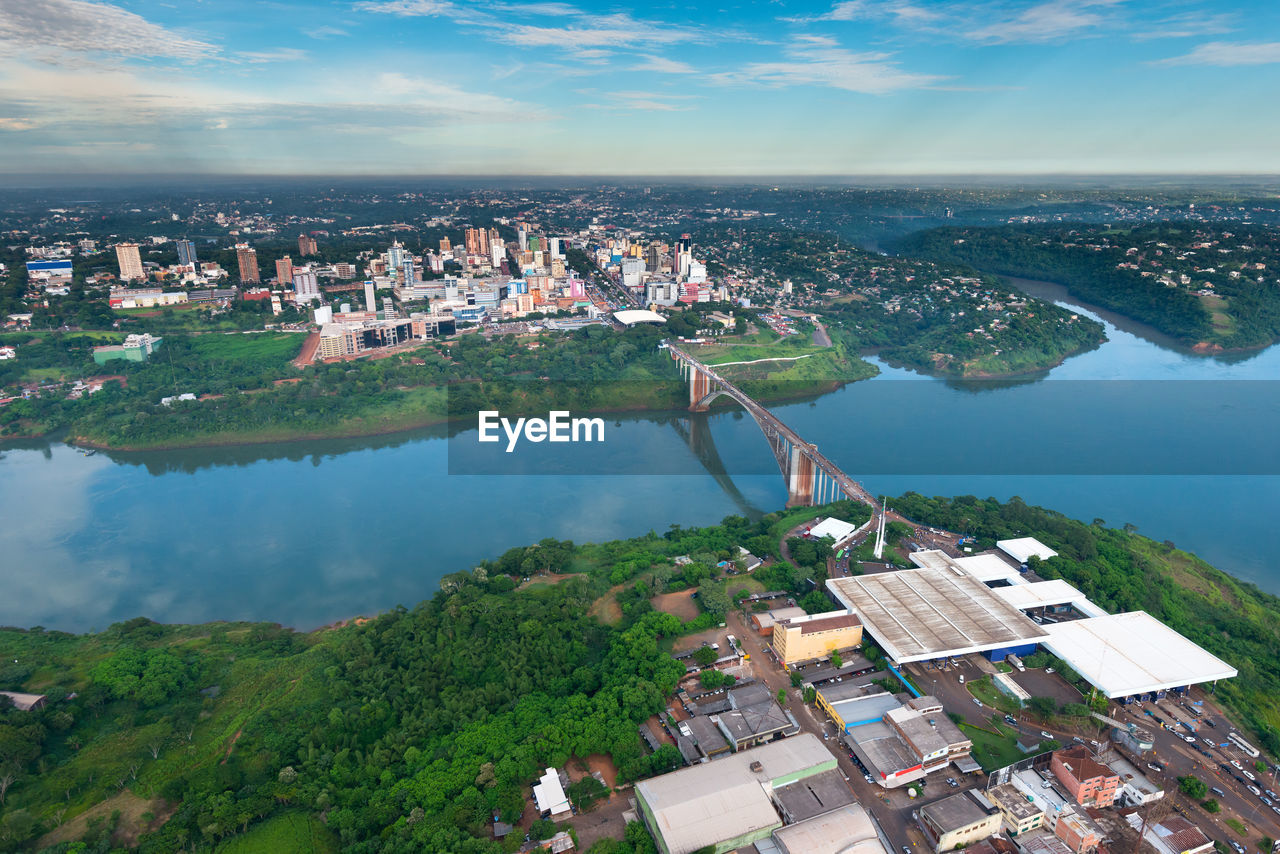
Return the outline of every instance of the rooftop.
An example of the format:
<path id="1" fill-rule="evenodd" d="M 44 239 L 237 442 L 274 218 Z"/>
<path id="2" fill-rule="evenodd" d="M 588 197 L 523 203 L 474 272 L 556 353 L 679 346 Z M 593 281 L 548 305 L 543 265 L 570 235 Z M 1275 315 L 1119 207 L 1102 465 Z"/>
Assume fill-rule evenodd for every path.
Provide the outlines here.
<path id="1" fill-rule="evenodd" d="M 635 791 L 652 813 L 657 832 L 661 833 L 673 854 L 684 854 L 723 841 L 728 833 L 736 836 L 782 824 L 765 790 L 776 779 L 834 767 L 835 759 L 816 736 L 807 733 L 639 782 Z"/>
<path id="2" fill-rule="evenodd" d="M 851 610 L 841 610 L 778 620 L 778 623 L 791 627 L 799 627 L 802 634 L 808 634 L 852 627 L 860 625 L 860 620 Z"/>
<path id="3" fill-rule="evenodd" d="M 1046 625 L 1041 628 L 1049 635 L 1043 646 L 1068 663 L 1075 671 L 1109 697 L 1121 697 L 1233 677 L 1237 675 L 1236 669 L 1143 611 L 1137 611 Z"/>
<path id="4" fill-rule="evenodd" d="M 987 790 L 986 794 L 989 800 L 1001 807 L 1018 821 L 1026 820 L 1042 812 L 1040 808 L 1022 792 L 1010 783 L 1005 783 Z"/>
<path id="5" fill-rule="evenodd" d="M 907 570 L 827 580 L 828 589 L 861 618 L 866 629 L 878 641 L 893 660 L 907 662 L 1039 642 L 1046 637 L 1044 630 L 972 576 L 956 568 Z"/>
<path id="6" fill-rule="evenodd" d="M 944 833 L 967 827 L 984 821 L 996 808 L 982 802 L 983 796 L 975 791 L 964 791 L 920 807 L 919 812 L 935 827 Z"/>
<path id="7" fill-rule="evenodd" d="M 1088 748 L 1082 745 L 1078 745 L 1057 751 L 1056 755 L 1064 768 L 1068 770 L 1076 780 L 1082 782 L 1100 777 L 1118 777 L 1111 769 L 1095 760 Z"/>
<path id="8" fill-rule="evenodd" d="M 865 809 L 860 804 L 850 804 L 815 818 L 775 831 L 773 838 L 785 854 L 887 854 Z"/>
<path id="9" fill-rule="evenodd" d="M 808 530 L 809 536 L 816 539 L 826 537 L 830 538 L 836 542 L 840 542 L 848 538 L 857 530 L 855 525 L 829 517 Z"/>
<path id="10" fill-rule="evenodd" d="M 631 326 L 637 323 L 650 323 L 663 324 L 666 322 L 666 318 L 660 314 L 649 310 L 637 309 L 630 309 L 614 312 L 614 318 L 619 322 L 627 326 Z"/>
<path id="11" fill-rule="evenodd" d="M 1058 553 L 1036 539 L 1031 537 L 1020 538 L 997 541 L 996 547 L 1020 563 L 1024 563 L 1032 556 L 1045 560 L 1058 555 Z"/>
<path id="12" fill-rule="evenodd" d="M 855 802 L 854 794 L 840 771 L 836 769 L 816 774 L 773 791 L 774 798 L 782 809 L 785 818 L 792 823 L 801 822 Z"/>

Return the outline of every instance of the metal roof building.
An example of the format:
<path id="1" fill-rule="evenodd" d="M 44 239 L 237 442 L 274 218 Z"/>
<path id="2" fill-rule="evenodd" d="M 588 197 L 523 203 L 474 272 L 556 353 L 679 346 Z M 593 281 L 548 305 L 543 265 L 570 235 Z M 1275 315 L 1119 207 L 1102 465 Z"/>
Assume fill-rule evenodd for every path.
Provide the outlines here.
<path id="1" fill-rule="evenodd" d="M 729 851 L 767 837 L 783 824 L 769 797 L 773 789 L 837 767 L 836 759 L 816 736 L 807 733 L 636 783 L 638 807 L 663 854 L 688 854 L 710 845 L 718 852 Z"/>
<path id="2" fill-rule="evenodd" d="M 821 816 L 776 831 L 773 838 L 784 854 L 887 854 L 869 815 L 860 804 L 851 804 Z"/>
<path id="3" fill-rule="evenodd" d="M 1236 669 L 1143 611 L 1136 611 L 1041 626 L 1048 634 L 1043 646 L 1070 665 L 1072 669 L 1110 698 L 1124 697 L 1235 677 Z"/>
<path id="4" fill-rule="evenodd" d="M 1032 537 L 1024 537 L 1013 539 L 997 541 L 996 545 L 998 549 L 1004 552 L 1020 564 L 1025 562 L 1032 556 L 1045 560 L 1057 556 L 1057 552 Z"/>
<path id="5" fill-rule="evenodd" d="M 839 544 L 854 534 L 857 528 L 852 524 L 828 517 L 808 531 L 809 536 L 816 539 L 826 537 Z"/>
<path id="6" fill-rule="evenodd" d="M 1106 612 L 1088 600 L 1085 594 L 1064 580 L 1057 579 L 1045 581 L 994 588 L 993 593 L 1021 611 L 1037 608 L 1070 604 L 1077 610 L 1091 617 L 1106 616 Z"/>
<path id="7" fill-rule="evenodd" d="M 827 580 L 828 590 L 861 618 L 866 632 L 872 635 L 891 659 L 900 663 L 1036 644 L 1047 637 L 1044 630 L 970 574 L 955 568 L 907 570 Z"/>

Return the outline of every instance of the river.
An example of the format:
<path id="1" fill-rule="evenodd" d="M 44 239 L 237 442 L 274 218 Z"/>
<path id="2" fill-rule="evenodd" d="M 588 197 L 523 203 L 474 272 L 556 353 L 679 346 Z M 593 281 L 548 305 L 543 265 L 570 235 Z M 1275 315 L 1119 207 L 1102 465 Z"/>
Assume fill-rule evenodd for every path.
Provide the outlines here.
<path id="1" fill-rule="evenodd" d="M 268 620 L 304 629 L 429 598 L 442 576 L 542 537 L 595 541 L 714 522 L 731 513 L 755 515 L 780 507 L 787 496 L 762 435 L 741 412 L 722 412 L 691 424 L 682 414 L 609 419 L 607 444 L 539 475 L 464 475 L 458 449 L 474 446 L 474 430 L 447 438 L 437 429 L 380 437 L 263 446 L 88 456 L 56 442 L 6 447 L 0 460 L 0 624 L 90 631 L 141 614 L 161 621 Z M 1108 342 L 1038 377 L 973 385 L 926 378 L 880 363 L 881 376 L 811 401 L 776 406 L 777 415 L 876 493 L 974 494 L 1005 499 L 1014 495 L 1087 521 L 1098 517 L 1196 552 L 1214 565 L 1272 592 L 1280 592 L 1280 542 L 1271 526 L 1280 501 L 1280 392 L 1280 347 L 1246 357 L 1206 358 L 1179 351 L 1149 329 L 1082 307 L 1107 325 Z M 1072 301 L 1052 285 L 1023 282 L 1020 286 L 1068 306 Z"/>

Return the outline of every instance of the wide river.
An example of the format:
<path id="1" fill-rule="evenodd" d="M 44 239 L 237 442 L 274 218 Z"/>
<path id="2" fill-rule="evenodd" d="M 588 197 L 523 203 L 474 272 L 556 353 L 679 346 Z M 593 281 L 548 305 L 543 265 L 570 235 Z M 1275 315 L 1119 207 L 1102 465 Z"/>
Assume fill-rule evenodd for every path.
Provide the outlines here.
<path id="1" fill-rule="evenodd" d="M 85 456 L 73 447 L 45 443 L 3 448 L 0 471 L 0 624 L 95 630 L 139 614 L 163 621 L 268 620 L 304 629 L 429 598 L 443 575 L 543 537 L 602 540 L 715 522 L 730 513 L 757 514 L 781 507 L 787 495 L 760 432 L 741 412 L 724 412 L 693 425 L 682 414 L 609 420 L 607 444 L 553 474 L 464 475 L 474 430 L 447 440 L 440 431 L 268 446 Z M 1280 593 L 1280 441 L 1280 347 L 1229 361 L 1181 353 L 1148 330 L 1095 311 L 1107 325 L 1109 342 L 1040 376 L 1013 383 L 966 385 L 928 379 L 881 364 L 881 376 L 811 401 L 776 406 L 777 415 L 876 493 L 1020 497 L 1081 519 L 1133 524 L 1150 538 L 1171 540 L 1240 578 Z M 1071 305 L 1061 288 L 1022 282 L 1041 295 Z"/>

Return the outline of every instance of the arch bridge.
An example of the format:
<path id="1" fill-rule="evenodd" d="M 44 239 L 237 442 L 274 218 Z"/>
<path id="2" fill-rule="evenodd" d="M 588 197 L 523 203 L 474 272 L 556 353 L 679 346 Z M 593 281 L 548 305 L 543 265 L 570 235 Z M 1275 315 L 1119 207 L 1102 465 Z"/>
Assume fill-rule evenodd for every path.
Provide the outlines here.
<path id="1" fill-rule="evenodd" d="M 672 342 L 666 341 L 663 345 L 677 363 L 690 388 L 690 411 L 706 412 L 714 400 L 722 396 L 730 397 L 746 410 L 764 435 L 770 446 L 788 489 L 788 506 L 804 506 L 827 503 L 846 498 L 868 504 L 873 508 L 872 522 L 876 522 L 879 508 L 875 499 L 862 485 L 850 477 L 764 407 L 723 377 L 712 367 L 706 365 Z"/>

